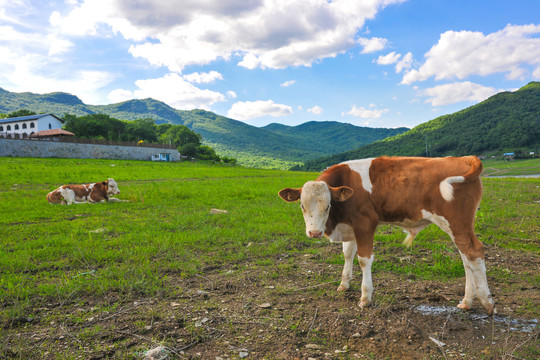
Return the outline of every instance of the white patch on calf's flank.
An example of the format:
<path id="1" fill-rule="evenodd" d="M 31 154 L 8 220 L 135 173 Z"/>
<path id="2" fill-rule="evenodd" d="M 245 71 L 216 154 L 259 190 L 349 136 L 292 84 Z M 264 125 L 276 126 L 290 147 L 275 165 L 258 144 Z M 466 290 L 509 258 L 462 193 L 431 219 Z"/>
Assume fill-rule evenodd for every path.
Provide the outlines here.
<path id="1" fill-rule="evenodd" d="M 452 183 L 461 183 L 466 179 L 462 176 L 455 176 L 453 177 L 449 177 L 445 179 L 441 182 L 439 186 L 442 197 L 447 201 L 452 201 L 454 198 L 454 189 L 452 185 Z"/>
<path id="2" fill-rule="evenodd" d="M 59 192 L 68 205 L 74 203 L 76 198 L 75 192 L 72 190 L 68 188 L 60 188 Z"/>
<path id="3" fill-rule="evenodd" d="M 423 209 L 421 212 L 424 219 L 428 220 L 433 223 L 437 225 L 437 226 L 451 237 L 452 241 L 456 240 L 455 239 L 453 234 L 450 228 L 450 225 L 446 218 L 443 217 L 430 212 Z"/>
<path id="4" fill-rule="evenodd" d="M 354 160 L 348 161 L 341 163 L 348 165 L 350 169 L 358 173 L 362 179 L 362 183 L 363 187 L 367 192 L 372 193 L 373 186 L 371 180 L 369 176 L 369 172 L 373 158 L 367 158 L 369 159 Z"/>

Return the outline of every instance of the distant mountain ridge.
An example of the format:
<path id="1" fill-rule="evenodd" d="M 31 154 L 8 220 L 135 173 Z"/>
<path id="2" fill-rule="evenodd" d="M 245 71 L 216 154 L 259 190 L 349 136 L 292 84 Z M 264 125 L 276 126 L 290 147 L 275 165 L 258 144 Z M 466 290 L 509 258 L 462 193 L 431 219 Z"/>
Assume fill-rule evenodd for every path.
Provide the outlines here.
<path id="1" fill-rule="evenodd" d="M 53 113 L 60 117 L 67 113 L 79 116 L 100 113 L 122 120 L 131 120 L 143 118 L 152 118 L 158 123 L 170 123 L 184 125 L 202 135 L 204 144 L 213 147 L 219 155 L 236 158 L 241 165 L 269 168 L 287 168 L 304 163 L 305 161 L 356 148 L 384 138 L 405 132 L 408 128 L 388 129 L 359 127 L 349 124 L 328 121 L 324 122 L 310 122 L 295 126 L 273 124 L 260 128 L 204 110 L 177 110 L 160 101 L 153 99 L 136 99 L 108 105 L 86 105 L 76 96 L 66 93 L 58 92 L 46 94 L 36 94 L 28 92 L 20 93 L 10 92 L 0 88 L 0 113 L 7 113 L 22 109 L 43 113 Z"/>
<path id="2" fill-rule="evenodd" d="M 513 92 L 501 92 L 475 105 L 452 114 L 442 116 L 417 126 L 404 133 L 371 143 L 358 149 L 313 160 L 307 161 L 304 166 L 295 166 L 295 170 L 319 171 L 330 165 L 351 159 L 367 158 L 385 155 L 427 156 L 447 156 L 504 154 L 503 152 L 533 151 L 537 153 L 540 149 L 540 82 L 532 82 Z"/>

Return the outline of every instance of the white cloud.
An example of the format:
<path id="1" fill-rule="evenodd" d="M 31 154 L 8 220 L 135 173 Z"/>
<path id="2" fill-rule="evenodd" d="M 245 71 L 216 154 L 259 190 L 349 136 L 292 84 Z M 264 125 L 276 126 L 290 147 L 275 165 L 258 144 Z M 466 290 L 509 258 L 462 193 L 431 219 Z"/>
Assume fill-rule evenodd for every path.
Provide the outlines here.
<path id="1" fill-rule="evenodd" d="M 390 54 L 380 56 L 372 62 L 382 65 L 389 65 L 396 64 L 395 69 L 396 73 L 400 73 L 401 71 L 410 69 L 412 65 L 413 57 L 412 53 L 410 52 L 403 56 L 403 58 L 401 54 L 394 52 L 388 53 Z"/>
<path id="2" fill-rule="evenodd" d="M 429 103 L 433 106 L 440 106 L 452 104 L 464 101 L 473 102 L 480 102 L 501 91 L 493 88 L 484 86 L 467 81 L 463 82 L 456 82 L 437 86 L 423 90 L 422 95 L 429 98 L 424 102 Z"/>
<path id="3" fill-rule="evenodd" d="M 290 81 L 286 81 L 279 85 L 282 87 L 288 87 L 296 83 L 296 81 L 294 80 L 288 80 Z"/>
<path id="4" fill-rule="evenodd" d="M 113 90 L 109 95 L 109 100 L 114 102 L 123 101 L 134 98 L 140 99 L 147 98 L 151 98 L 162 101 L 177 109 L 185 109 L 190 110 L 196 108 L 209 109 L 209 106 L 217 102 L 226 100 L 224 95 L 215 91 L 199 89 L 188 82 L 179 75 L 175 73 L 169 73 L 160 78 L 155 79 L 137 80 L 134 84 L 139 88 L 132 92 L 128 90 L 120 89 Z"/>
<path id="5" fill-rule="evenodd" d="M 380 65 L 389 65 L 397 63 L 401 56 L 402 55 L 397 53 L 394 51 L 386 55 L 380 55 L 377 59 L 372 62 L 374 62 Z"/>
<path id="6" fill-rule="evenodd" d="M 58 55 L 63 54 L 72 47 L 72 43 L 53 34 L 37 32 L 21 32 L 11 26 L 0 26 L 0 69 L 0 84 L 8 90 L 18 92 L 31 91 L 35 93 L 44 93 L 62 91 L 77 94 L 84 102 L 92 104 L 100 103 L 102 99 L 96 95 L 98 90 L 108 85 L 116 77 L 112 73 L 105 71 L 75 69 L 71 71 L 68 78 L 65 74 L 64 69 L 56 65 L 62 61 Z"/>
<path id="7" fill-rule="evenodd" d="M 231 90 L 230 90 L 226 92 L 228 98 L 234 99 L 232 98 L 237 98 L 237 96 L 236 92 L 235 92 Z"/>
<path id="8" fill-rule="evenodd" d="M 433 76 L 436 80 L 449 79 L 464 79 L 472 75 L 479 75 L 484 76 L 496 73 L 506 73 L 509 79 L 523 78 L 530 73 L 534 73 L 540 64 L 540 25 L 507 25 L 504 29 L 487 35 L 480 32 L 462 31 L 448 31 L 442 34 L 437 44 L 430 49 L 425 55 L 426 61 L 418 69 L 414 69 L 406 73 L 402 80 L 402 84 L 410 84 L 420 81 L 424 81 Z M 532 69 L 527 68 L 528 64 Z"/>
<path id="9" fill-rule="evenodd" d="M 413 57 L 411 52 L 408 52 L 402 59 L 398 61 L 395 67 L 396 73 L 401 73 L 401 71 L 410 69 L 412 65 Z"/>
<path id="10" fill-rule="evenodd" d="M 253 101 L 237 102 L 233 104 L 227 115 L 230 118 L 238 120 L 249 120 L 255 118 L 266 116 L 278 117 L 291 115 L 293 112 L 291 107 L 286 105 L 274 103 L 271 99 L 266 101 Z"/>
<path id="11" fill-rule="evenodd" d="M 316 115 L 318 115 L 322 114 L 323 110 L 323 108 L 319 106 L 315 106 L 309 109 L 307 109 L 307 111 L 312 113 Z"/>
<path id="12" fill-rule="evenodd" d="M 386 47 L 387 41 L 388 43 L 387 39 L 374 37 L 369 39 L 367 38 L 360 38 L 359 37 L 358 42 L 362 47 L 363 45 L 363 49 L 360 53 L 364 54 L 376 52 L 382 50 Z"/>
<path id="13" fill-rule="evenodd" d="M 155 66 L 164 66 L 174 72 L 182 72 L 187 65 L 204 65 L 219 59 L 229 60 L 233 56 L 243 56 L 238 65 L 251 69 L 258 68 L 283 68 L 291 66 L 309 66 L 315 61 L 344 53 L 356 45 L 355 37 L 368 19 L 373 19 L 377 13 L 390 4 L 403 2 L 405 0 L 374 0 L 368 1 L 346 0 L 336 1 L 314 0 L 292 0 L 270 1 L 248 0 L 184 0 L 181 7 L 176 1 L 153 0 L 139 1 L 135 6 L 131 0 L 86 0 L 64 13 L 54 12 L 49 21 L 65 35 L 110 35 L 111 30 L 127 39 L 136 41 L 129 50 L 133 56 L 143 58 Z M 386 45 L 386 39 L 377 38 L 363 39 L 358 40 L 365 53 L 381 50 Z"/>
<path id="14" fill-rule="evenodd" d="M 376 119 L 381 117 L 385 113 L 391 110 L 387 109 L 377 109 L 376 104 L 370 104 L 369 108 L 359 107 L 358 108 L 355 104 L 350 111 L 346 112 L 342 112 L 342 116 L 348 115 L 365 119 Z"/>
<path id="15" fill-rule="evenodd" d="M 188 74 L 187 74 L 183 76 L 184 79 L 191 83 L 196 83 L 200 84 L 205 83 L 212 83 L 217 80 L 222 80 L 224 76 L 220 73 L 216 71 L 209 71 L 211 72 L 203 73 L 196 72 Z"/>

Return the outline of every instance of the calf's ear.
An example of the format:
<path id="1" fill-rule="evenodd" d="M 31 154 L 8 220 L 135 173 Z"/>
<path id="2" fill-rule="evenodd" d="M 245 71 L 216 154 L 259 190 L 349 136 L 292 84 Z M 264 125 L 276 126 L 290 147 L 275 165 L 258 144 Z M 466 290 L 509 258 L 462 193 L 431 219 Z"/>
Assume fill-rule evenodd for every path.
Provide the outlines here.
<path id="1" fill-rule="evenodd" d="M 339 202 L 343 202 L 350 198 L 354 193 L 354 190 L 351 188 L 346 186 L 343 186 L 339 187 L 329 187 L 332 199 Z"/>
<path id="2" fill-rule="evenodd" d="M 280 197 L 287 202 L 293 202 L 299 200 L 301 193 L 301 189 L 299 189 L 285 188 L 280 191 L 279 194 Z"/>

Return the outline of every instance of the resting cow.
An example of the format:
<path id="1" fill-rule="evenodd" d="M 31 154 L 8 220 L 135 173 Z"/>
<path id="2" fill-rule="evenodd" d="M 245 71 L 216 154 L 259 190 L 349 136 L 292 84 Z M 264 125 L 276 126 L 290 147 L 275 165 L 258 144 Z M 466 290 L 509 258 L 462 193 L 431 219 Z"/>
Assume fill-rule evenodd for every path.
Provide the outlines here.
<path id="1" fill-rule="evenodd" d="M 339 291 L 347 290 L 352 276 L 353 260 L 356 252 L 363 272 L 361 300 L 359 306 L 364 307 L 371 303 L 373 289 L 371 277 L 371 268 L 373 260 L 373 239 L 377 224 L 391 224 L 400 226 L 409 234 L 403 242 L 409 247 L 417 233 L 433 222 L 450 236 L 458 248 L 464 265 L 466 276 L 465 295 L 458 307 L 462 309 L 470 309 L 475 295 L 490 314 L 495 307 L 487 283 L 483 246 L 474 234 L 474 218 L 482 196 L 481 174 L 483 167 L 481 161 L 476 156 L 436 158 L 388 157 L 348 161 L 328 168 L 314 181 L 309 181 L 300 189 L 285 188 L 278 193 L 287 202 L 300 200 L 308 237 L 319 238 L 325 235 L 333 241 L 342 242 L 345 262 Z"/>
<path id="2" fill-rule="evenodd" d="M 120 194 L 117 184 L 114 179 L 110 178 L 106 181 L 96 183 L 77 185 L 64 185 L 48 193 L 47 198 L 48 202 L 52 204 L 64 204 L 83 203 L 87 202 L 91 203 L 104 202 L 117 202 L 122 201 L 111 196 Z"/>

